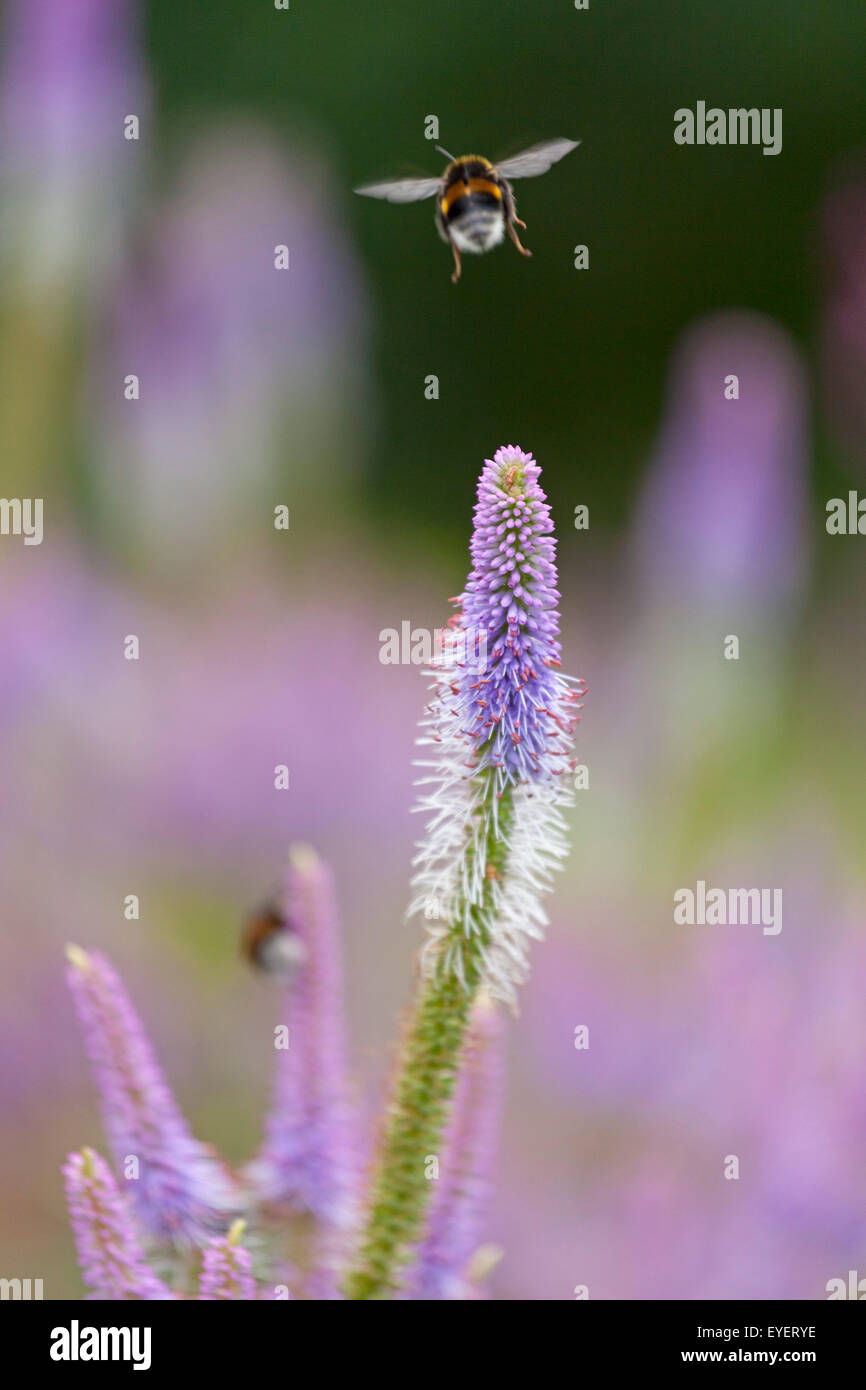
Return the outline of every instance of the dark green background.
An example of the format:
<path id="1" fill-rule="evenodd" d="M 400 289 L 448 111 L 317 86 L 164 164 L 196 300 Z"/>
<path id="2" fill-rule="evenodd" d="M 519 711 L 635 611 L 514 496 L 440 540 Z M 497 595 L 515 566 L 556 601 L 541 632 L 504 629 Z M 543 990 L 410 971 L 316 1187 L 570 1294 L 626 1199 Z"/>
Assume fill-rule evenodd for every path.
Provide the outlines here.
<path id="1" fill-rule="evenodd" d="M 696 3 L 592 0 L 589 11 L 576 11 L 570 0 L 444 0 L 376 5 L 293 0 L 290 12 L 276 12 L 269 0 L 210 0 L 206 5 L 155 0 L 147 27 L 165 150 L 194 113 L 256 112 L 278 127 L 289 142 L 299 132 L 313 135 L 332 158 L 347 191 L 344 208 L 369 276 L 373 316 L 372 367 L 381 407 L 371 444 L 366 499 L 378 514 L 397 513 L 412 526 L 465 534 L 465 498 L 482 458 L 501 442 L 521 443 L 542 461 L 554 504 L 570 510 L 576 498 L 593 504 L 593 525 L 620 526 L 658 423 L 667 359 L 678 332 L 695 316 L 730 305 L 769 312 L 792 330 L 813 357 L 821 275 L 817 208 L 830 180 L 862 143 L 866 124 L 866 12 L 860 1 Z M 396 207 L 351 197 L 352 184 L 377 177 L 441 171 L 441 159 L 423 137 L 425 115 L 439 115 L 441 142 L 458 153 L 474 150 L 495 157 L 538 139 L 563 135 L 583 140 L 580 149 L 544 177 L 518 188 L 534 259 L 525 262 L 507 245 L 485 259 L 468 259 L 460 286 L 450 285 L 450 251 L 436 239 L 430 204 Z M 759 147 L 677 147 L 673 140 L 673 111 L 701 99 L 710 105 L 783 108 L 782 154 L 766 158 Z M 818 482 L 824 496 L 841 462 L 826 447 L 819 450 Z M 422 380 L 430 372 L 440 377 L 439 404 L 424 401 Z M 574 244 L 590 246 L 590 271 L 573 270 Z"/>

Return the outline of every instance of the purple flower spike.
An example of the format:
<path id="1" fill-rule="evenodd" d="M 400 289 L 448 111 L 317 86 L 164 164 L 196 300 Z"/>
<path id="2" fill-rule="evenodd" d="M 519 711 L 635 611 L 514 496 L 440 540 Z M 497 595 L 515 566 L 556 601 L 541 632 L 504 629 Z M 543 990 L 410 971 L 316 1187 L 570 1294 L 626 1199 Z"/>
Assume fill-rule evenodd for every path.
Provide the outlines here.
<path id="1" fill-rule="evenodd" d="M 540 470 L 531 455 L 509 445 L 486 461 L 479 483 L 471 550 L 473 567 L 451 623 L 452 639 L 433 665 L 433 696 L 419 742 L 430 746 L 436 757 L 418 764 L 432 770 L 420 781 L 434 786 L 417 809 L 432 813 L 416 863 L 410 914 L 424 912 L 430 936 L 423 959 L 428 975 L 442 967 L 466 979 L 465 941 L 480 934 L 483 981 L 492 996 L 514 1005 L 516 986 L 526 977 L 528 940 L 542 936 L 546 918 L 539 899 L 568 850 L 560 808 L 571 800 L 572 736 L 582 707 L 583 683 L 561 675 L 555 543 L 549 505 L 538 481 Z"/>
<path id="2" fill-rule="evenodd" d="M 126 117 L 135 115 L 146 129 L 149 95 L 138 58 L 140 5 L 131 0 L 11 0 L 4 8 L 0 79 L 0 144 L 3 150 L 4 253 L 23 258 L 28 279 L 48 285 L 80 277 L 106 284 L 112 259 L 118 255 L 124 191 L 139 164 L 137 143 L 123 139 Z M 63 226 L 63 237 L 54 236 L 56 226 Z"/>
<path id="3" fill-rule="evenodd" d="M 299 846 L 291 850 L 285 885 L 285 918 L 305 949 L 305 958 L 287 983 L 281 1020 L 288 1028 L 288 1047 L 276 1048 L 276 1072 L 273 1099 L 262 1150 L 246 1172 L 260 1198 L 312 1214 L 323 1227 L 347 1231 L 354 1221 L 359 1164 L 348 1102 L 337 911 L 331 874 L 310 848 Z"/>
<path id="4" fill-rule="evenodd" d="M 241 1205 L 229 1175 L 208 1147 L 193 1138 L 166 1083 L 141 1024 L 115 971 L 101 954 L 70 946 L 68 978 L 83 1030 L 100 1097 L 104 1125 L 117 1169 L 129 1174 L 131 1193 L 143 1224 L 157 1236 L 180 1245 L 202 1245 L 223 1232 Z"/>
<path id="5" fill-rule="evenodd" d="M 667 606 L 673 593 L 692 602 L 729 607 L 732 601 L 762 609 L 786 603 L 801 588 L 808 557 L 806 465 L 807 424 L 803 403 L 806 393 L 803 364 L 790 337 L 772 321 L 757 314 L 727 311 L 699 321 L 684 333 L 673 357 L 667 411 L 637 518 L 636 546 L 640 585 Z"/>
<path id="6" fill-rule="evenodd" d="M 413 1273 L 410 1297 L 417 1300 L 462 1300 L 478 1296 L 477 1279 L 489 1248 L 479 1250 L 480 1229 L 487 1207 L 503 1093 L 503 1019 L 496 1005 L 482 994 L 476 1002 L 462 1057 L 450 1124 L 446 1139 L 441 1177 L 435 1182 L 427 1236 L 419 1251 L 417 1265 Z"/>
<path id="7" fill-rule="evenodd" d="M 251 1256 L 239 1243 L 246 1223 L 238 1218 L 233 1224 L 225 1238 L 212 1241 L 204 1250 L 198 1299 L 206 1301 L 221 1300 L 247 1301 L 256 1299 L 256 1289 L 251 1270 Z"/>
<path id="8" fill-rule="evenodd" d="M 487 460 L 479 482 L 471 549 L 473 568 L 461 599 L 460 630 L 465 634 L 464 651 L 466 659 L 456 683 L 466 731 L 474 745 L 478 768 L 495 767 L 499 784 L 551 781 L 569 767 L 576 695 L 558 673 L 560 665 L 559 620 L 555 542 L 549 504 L 538 482 L 540 469 L 531 455 L 509 445 Z"/>
<path id="9" fill-rule="evenodd" d="M 133 1221 L 107 1164 L 94 1150 L 86 1148 L 79 1153 L 70 1154 L 63 1169 L 69 1209 L 82 1276 L 93 1297 L 103 1300 L 162 1300 L 174 1298 L 174 1294 L 148 1267 Z"/>
<path id="10" fill-rule="evenodd" d="M 176 185 L 141 234 L 139 256 L 124 269 L 93 380 L 97 470 L 108 518 L 128 518 L 130 542 L 137 538 L 152 556 L 199 566 L 219 541 L 257 527 L 261 509 L 291 459 L 293 503 L 327 486 L 326 469 L 349 466 L 355 439 L 346 426 L 363 352 L 359 273 L 328 192 L 322 162 L 296 148 L 290 161 L 266 131 L 245 124 L 212 129 L 190 146 Z M 143 386 L 134 412 L 116 400 L 116 362 L 134 363 Z M 285 243 L 291 254 L 291 271 L 275 268 L 275 248 Z M 312 453 L 320 464 L 311 478 L 300 462 Z M 176 505 L 166 503 L 165 485 L 171 486 Z M 344 405 L 334 409 L 334 387 Z"/>

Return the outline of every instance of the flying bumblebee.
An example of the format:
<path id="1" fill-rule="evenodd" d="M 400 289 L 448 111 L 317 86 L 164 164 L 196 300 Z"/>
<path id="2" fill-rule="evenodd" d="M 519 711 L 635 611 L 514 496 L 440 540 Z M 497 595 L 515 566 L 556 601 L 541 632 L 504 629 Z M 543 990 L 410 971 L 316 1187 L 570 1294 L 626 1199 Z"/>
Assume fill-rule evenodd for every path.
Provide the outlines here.
<path id="1" fill-rule="evenodd" d="M 540 175 L 581 143 L 562 138 L 541 143 L 495 165 L 475 154 L 455 158 L 440 146 L 435 146 L 450 162 L 440 179 L 407 179 L 368 184 L 355 189 L 356 193 L 396 203 L 408 203 L 436 196 L 435 222 L 440 237 L 451 245 L 455 264 L 451 279 L 455 284 L 461 276 L 461 252 L 483 254 L 502 242 L 506 232 L 522 255 L 530 256 L 531 252 L 521 244 L 515 228 L 527 225 L 517 217 L 515 197 L 509 180 Z"/>

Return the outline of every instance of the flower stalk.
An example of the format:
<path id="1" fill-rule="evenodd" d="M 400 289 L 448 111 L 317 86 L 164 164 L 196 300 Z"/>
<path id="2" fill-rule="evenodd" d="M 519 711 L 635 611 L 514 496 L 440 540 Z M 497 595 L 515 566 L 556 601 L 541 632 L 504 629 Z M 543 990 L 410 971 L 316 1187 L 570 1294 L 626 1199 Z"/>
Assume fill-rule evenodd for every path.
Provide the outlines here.
<path id="1" fill-rule="evenodd" d="M 415 1017 L 405 1041 L 400 1072 L 386 1120 L 378 1170 L 373 1183 L 367 1227 L 355 1268 L 344 1285 L 347 1298 L 360 1300 L 388 1298 L 400 1286 L 399 1267 L 411 1258 L 411 1248 L 423 1235 L 432 1185 L 426 1174 L 426 1163 L 440 1152 L 474 998 L 482 980 L 484 931 L 482 923 L 462 948 L 462 977 L 443 965 L 449 956 L 447 945 L 442 951 L 443 966 L 422 984 Z"/>
<path id="2" fill-rule="evenodd" d="M 431 1200 L 428 1226 L 411 1277 L 408 1295 L 411 1299 L 451 1301 L 483 1297 L 483 1275 L 499 1257 L 498 1247 L 480 1245 L 481 1228 L 486 1215 L 503 1093 L 503 1021 L 501 1008 L 481 990 L 474 1002 L 461 1061 L 441 1171 Z"/>
<path id="3" fill-rule="evenodd" d="M 473 566 L 451 624 L 463 641 L 454 644 L 463 660 L 442 653 L 432 664 L 432 696 L 420 742 L 432 749 L 421 784 L 430 788 L 418 807 L 429 814 L 426 837 L 419 847 L 410 914 L 424 912 L 430 934 L 421 957 L 424 980 L 403 1050 L 371 1191 L 366 1229 L 344 1291 L 350 1299 L 385 1299 L 402 1286 L 402 1271 L 424 1233 L 431 1192 L 426 1166 L 441 1149 L 474 1000 L 482 986 L 491 997 L 516 1006 L 516 988 L 526 976 L 529 940 L 542 935 L 546 918 L 539 900 L 568 849 L 561 809 L 572 793 L 565 773 L 573 765 L 572 739 L 582 687 L 560 675 L 555 549 L 550 509 L 538 481 L 540 470 L 531 455 L 509 445 L 486 462 L 479 483 L 471 550 Z M 483 650 L 483 665 L 471 659 Z"/>

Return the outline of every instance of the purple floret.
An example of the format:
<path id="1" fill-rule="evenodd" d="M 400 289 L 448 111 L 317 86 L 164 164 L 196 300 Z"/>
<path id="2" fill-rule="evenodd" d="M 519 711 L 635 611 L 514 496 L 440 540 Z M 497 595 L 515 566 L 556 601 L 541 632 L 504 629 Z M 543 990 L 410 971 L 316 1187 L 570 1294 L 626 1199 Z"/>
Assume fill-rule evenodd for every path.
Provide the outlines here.
<path id="1" fill-rule="evenodd" d="M 150 1271 L 130 1212 L 105 1161 L 93 1149 L 85 1148 L 82 1152 L 70 1154 L 63 1169 L 70 1215 L 82 1276 L 93 1297 L 104 1300 L 162 1300 L 174 1297 L 170 1289 Z"/>
<path id="2" fill-rule="evenodd" d="M 567 768 L 578 693 L 568 688 L 559 672 L 560 656 L 556 550 L 549 504 L 538 480 L 540 469 L 531 455 L 509 445 L 487 460 L 479 481 L 471 553 L 473 567 L 460 600 L 459 626 L 468 636 L 467 651 L 480 653 L 486 641 L 486 668 L 478 671 L 467 661 L 457 683 L 467 733 L 475 745 L 479 766 L 499 769 L 501 783 L 546 781 Z"/>
<path id="3" fill-rule="evenodd" d="M 142 1026 L 116 972 L 101 954 L 70 946 L 68 979 L 85 1036 L 85 1042 L 97 1085 L 105 1129 L 117 1170 L 122 1172 L 142 1223 L 158 1237 L 175 1243 L 200 1245 L 226 1232 L 241 1203 L 228 1172 L 207 1146 L 194 1139 L 164 1078 Z"/>

